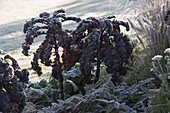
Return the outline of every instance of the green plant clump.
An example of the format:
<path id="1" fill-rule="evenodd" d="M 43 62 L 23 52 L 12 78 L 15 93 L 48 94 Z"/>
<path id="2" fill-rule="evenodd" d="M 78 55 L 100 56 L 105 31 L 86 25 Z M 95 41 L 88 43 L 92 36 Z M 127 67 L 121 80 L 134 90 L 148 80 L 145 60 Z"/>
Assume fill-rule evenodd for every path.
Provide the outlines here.
<path id="1" fill-rule="evenodd" d="M 65 113 L 71 113 L 69 112 L 78 113 L 119 113 L 117 112 L 126 113 L 147 112 L 148 100 L 150 96 L 149 89 L 147 89 L 146 85 L 151 83 L 150 82 L 155 78 L 149 78 L 143 81 L 141 81 L 137 84 L 131 85 L 133 86 L 128 86 L 127 84 L 123 83 L 118 86 L 115 86 L 111 80 L 111 75 L 103 75 L 99 80 L 99 81 L 94 84 L 87 84 L 85 90 L 86 88 L 86 94 L 84 95 L 80 94 L 76 94 L 67 98 L 68 99 L 62 100 L 57 100 L 57 102 L 52 102 L 51 105 L 52 106 L 44 107 L 38 111 L 38 113 L 42 113 L 50 111 L 50 112 Z"/>
<path id="2" fill-rule="evenodd" d="M 124 81 L 128 83 L 130 85 L 132 85 L 139 82 L 139 81 L 147 79 L 150 75 L 151 77 L 151 73 L 148 69 L 148 68 L 145 67 L 141 62 L 137 61 L 135 61 L 132 67 L 133 70 L 129 72 L 128 73 L 126 77 L 124 77 Z"/>
<path id="3" fill-rule="evenodd" d="M 157 89 L 153 89 L 151 90 L 152 96 L 152 98 L 150 102 L 150 106 L 152 110 L 152 113 L 161 113 L 159 112 L 166 113 L 170 111 L 169 105 L 170 107 L 170 48 L 169 48 L 164 51 L 164 56 L 160 55 L 157 55 L 152 58 L 152 64 L 153 68 L 151 70 L 155 75 L 161 82 L 161 86 Z"/>
<path id="4" fill-rule="evenodd" d="M 46 80 L 42 79 L 40 82 L 32 83 L 29 84 L 27 90 L 26 89 L 27 98 L 27 102 L 30 102 L 38 106 L 37 109 L 41 108 L 46 106 L 46 107 L 51 105 L 51 103 L 58 102 L 59 97 L 60 99 L 59 81 L 53 78 L 50 78 Z M 76 64 L 72 69 L 68 71 L 63 73 L 64 81 L 63 86 L 64 84 L 64 88 L 65 98 L 69 98 L 69 97 L 74 95 L 76 94 L 80 94 L 84 95 L 85 93 L 85 87 L 84 89 L 85 84 L 82 83 L 80 75 L 80 68 L 78 64 Z"/>

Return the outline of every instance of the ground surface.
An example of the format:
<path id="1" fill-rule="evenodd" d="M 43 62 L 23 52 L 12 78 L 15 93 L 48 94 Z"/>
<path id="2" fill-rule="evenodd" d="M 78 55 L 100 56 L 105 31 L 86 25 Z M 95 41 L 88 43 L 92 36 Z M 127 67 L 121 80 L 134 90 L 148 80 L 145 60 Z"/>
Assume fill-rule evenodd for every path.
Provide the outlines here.
<path id="1" fill-rule="evenodd" d="M 40 12 L 46 11 L 48 12 L 52 12 L 58 9 L 62 8 L 66 9 L 66 13 L 69 15 L 73 15 L 78 16 L 84 18 L 91 16 L 100 17 L 107 15 L 115 15 L 115 12 L 119 11 L 119 9 L 123 10 L 122 6 L 125 6 L 128 1 L 129 0 L 0 0 L 0 49 L 2 49 L 7 52 L 12 54 L 17 60 L 23 69 L 24 68 L 30 68 L 31 57 L 27 57 L 21 54 L 21 45 L 24 40 L 24 36 L 23 32 L 22 32 L 25 21 L 33 17 L 37 17 L 38 16 Z M 31 73 L 31 79 L 32 81 L 36 81 L 35 76 L 36 76 L 32 70 Z M 41 39 L 39 39 L 33 47 L 34 50 L 38 45 L 39 44 Z M 73 26 L 70 22 L 65 25 L 69 28 Z M 120 18 L 124 19 L 125 15 L 126 14 L 121 14 Z M 46 74 L 48 71 L 48 69 L 46 69 Z"/>

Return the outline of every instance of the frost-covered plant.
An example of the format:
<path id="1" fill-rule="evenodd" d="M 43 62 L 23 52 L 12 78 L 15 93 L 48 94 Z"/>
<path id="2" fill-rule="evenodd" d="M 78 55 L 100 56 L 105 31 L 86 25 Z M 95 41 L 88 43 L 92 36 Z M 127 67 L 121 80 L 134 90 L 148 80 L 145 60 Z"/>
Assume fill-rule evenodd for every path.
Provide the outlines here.
<path id="1" fill-rule="evenodd" d="M 24 28 L 23 32 L 27 34 L 26 35 L 25 41 L 22 45 L 24 55 L 29 56 L 28 51 L 30 48 L 30 46 L 35 38 L 41 35 L 45 35 L 45 39 L 39 47 L 34 54 L 33 61 L 31 62 L 32 66 L 32 69 L 36 71 L 38 75 L 42 75 L 42 70 L 40 65 L 39 64 L 39 59 L 42 61 L 40 62 L 46 65 L 44 66 L 51 66 L 52 68 L 52 76 L 60 81 L 60 96 L 63 100 L 64 98 L 64 93 L 63 78 L 62 71 L 64 70 L 68 70 L 71 65 L 72 67 L 76 61 L 77 63 L 77 58 L 79 55 L 79 53 L 74 51 L 73 49 L 70 49 L 71 40 L 70 31 L 64 30 L 62 28 L 62 22 L 69 20 L 72 20 L 78 22 L 82 20 L 80 18 L 72 17 L 67 17 L 65 16 L 65 12 L 63 9 L 55 11 L 52 15 L 46 12 L 40 14 L 38 18 L 33 18 L 29 21 L 28 21 L 24 24 Z M 60 58 L 59 51 L 58 49 L 60 46 L 63 47 L 63 53 L 62 57 L 63 63 L 61 63 Z M 43 24 L 41 25 L 38 24 Z"/>
<path id="2" fill-rule="evenodd" d="M 132 46 L 128 37 L 122 33 L 121 34 L 120 26 L 125 26 L 127 31 L 129 30 L 129 26 L 127 22 L 117 21 L 114 16 L 110 16 L 103 18 L 98 19 L 94 17 L 90 17 L 82 20 L 82 19 L 75 17 L 70 17 L 66 16 L 65 11 L 62 9 L 56 11 L 50 14 L 46 12 L 40 14 L 38 18 L 33 18 L 27 22 L 24 26 L 24 32 L 26 35 L 25 41 L 22 45 L 24 55 L 28 55 L 28 51 L 35 38 L 41 35 L 45 35 L 45 39 L 39 47 L 34 54 L 34 57 L 32 63 L 32 68 L 40 75 L 43 73 L 39 64 L 39 58 L 42 64 L 52 67 L 52 74 L 54 78 L 59 79 L 60 83 L 61 97 L 64 100 L 63 71 L 68 71 L 78 62 L 80 65 L 81 76 L 84 83 L 94 83 L 98 81 L 100 74 L 100 69 L 101 65 L 105 65 L 107 67 L 106 70 L 107 72 L 112 74 L 112 81 L 116 84 L 120 75 L 125 75 L 127 71 L 128 60 L 133 50 Z M 75 29 L 69 30 L 64 29 L 62 25 L 64 21 L 72 20 L 78 23 L 77 27 Z M 62 56 L 59 55 L 59 47 L 63 48 Z"/>
<path id="3" fill-rule="evenodd" d="M 168 21 L 167 17 L 169 6 L 169 1 L 167 0 L 152 0 L 147 2 L 143 8 L 137 9 L 138 13 L 139 11 L 139 16 L 135 17 L 135 21 L 132 20 L 134 19 L 129 19 L 130 24 L 136 35 L 135 35 L 139 41 L 142 47 L 143 47 L 143 51 L 146 56 L 145 60 L 148 66 L 148 62 L 150 67 L 150 61 L 152 57 L 158 54 L 163 54 L 163 51 L 170 46 L 170 41 L 169 36 L 166 35 L 169 33 L 169 26 L 167 25 Z"/>
<path id="4" fill-rule="evenodd" d="M 45 107 L 38 111 L 38 113 L 42 113 L 50 111 L 50 112 L 65 113 L 73 112 L 74 113 L 85 113 L 89 112 L 98 113 L 119 113 L 117 112 L 126 113 L 146 112 L 148 112 L 146 108 L 148 104 L 148 100 L 150 96 L 149 91 L 146 87 L 146 84 L 149 84 L 153 79 L 154 78 L 149 78 L 145 80 L 131 86 L 129 86 L 125 83 L 118 86 L 115 86 L 111 80 L 111 75 L 107 75 L 100 78 L 99 81 L 92 85 L 93 84 L 87 84 L 86 87 L 86 93 L 85 95 L 79 94 L 71 96 L 65 100 L 57 100 L 57 102 L 52 103 L 52 105 L 48 107 Z"/>
<path id="5" fill-rule="evenodd" d="M 21 113 L 24 108 L 24 107 L 26 104 L 26 97 L 24 91 L 26 84 L 24 83 L 28 83 L 28 78 L 29 74 L 28 70 L 25 69 L 21 70 L 21 69 L 17 62 L 14 58 L 7 54 L 3 57 L 0 57 L 0 112 L 7 113 Z"/>
<path id="6" fill-rule="evenodd" d="M 51 103 L 57 102 L 60 97 L 59 82 L 59 81 L 53 78 L 51 78 L 44 80 L 43 78 L 41 81 L 33 83 L 30 83 L 27 89 L 26 90 L 27 102 L 30 102 L 38 106 L 38 108 L 43 107 L 45 107 L 51 105 Z M 79 67 L 75 66 L 70 70 L 65 73 L 63 73 L 64 79 L 64 83 L 63 81 L 64 88 L 65 98 L 67 98 L 74 95 L 75 94 L 85 94 L 84 87 L 84 85 L 82 81 L 81 80 L 79 73 Z"/>
<path id="7" fill-rule="evenodd" d="M 168 34 L 169 30 L 170 30 L 168 26 L 168 21 L 169 21 L 167 17 L 169 6 L 169 1 L 167 0 L 149 0 L 144 4 L 141 5 L 144 7 L 139 7 L 135 9 L 137 13 L 137 16 L 132 18 L 129 18 L 129 22 L 131 26 L 133 33 L 132 33 L 135 39 L 136 38 L 137 39 L 139 43 L 136 45 L 140 47 L 140 49 L 139 50 L 135 52 L 134 57 L 135 58 L 134 63 L 134 71 L 130 72 L 128 78 L 131 84 L 131 80 L 136 82 L 136 81 L 145 79 L 152 76 L 148 67 L 151 68 L 151 60 L 153 57 L 154 56 L 159 54 L 162 55 L 165 49 L 170 47 L 170 39 L 167 34 Z"/>
<path id="8" fill-rule="evenodd" d="M 125 113 L 130 112 L 134 113 L 139 112 L 147 112 L 148 101 L 150 97 L 149 89 L 147 87 L 151 82 L 155 78 L 149 78 L 145 80 L 139 82 L 130 86 L 125 83 L 123 83 L 117 86 L 115 86 L 111 80 L 111 74 L 106 74 L 106 73 L 105 69 L 102 69 L 101 75 L 98 81 L 94 84 L 86 84 L 84 89 L 86 89 L 84 93 L 80 92 L 79 86 L 78 83 L 83 83 L 77 78 L 81 75 L 78 75 L 79 71 L 79 69 L 75 68 L 63 74 L 64 75 L 64 79 L 67 79 L 64 84 L 65 88 L 65 100 L 61 100 L 57 98 L 59 98 L 59 92 L 58 81 L 54 79 L 53 79 L 48 82 L 48 80 L 43 80 L 38 83 L 34 83 L 29 86 L 27 94 L 28 100 L 38 106 L 37 109 L 40 113 L 46 112 L 51 111 L 49 112 L 66 113 L 71 112 L 78 113 L 95 112 L 93 113 L 112 112 L 114 113 L 121 112 Z M 74 95 L 69 95 L 72 94 Z"/>
<path id="9" fill-rule="evenodd" d="M 161 85 L 160 88 L 156 89 L 152 89 L 151 91 L 153 95 L 153 96 L 150 103 L 150 107 L 152 108 L 152 113 L 169 112 L 170 110 L 169 105 L 170 107 L 170 48 L 169 48 L 164 51 L 164 56 L 158 55 L 154 56 L 152 59 L 152 67 L 151 71 L 155 73 L 154 74 L 156 77 L 157 78 L 161 81 Z"/>

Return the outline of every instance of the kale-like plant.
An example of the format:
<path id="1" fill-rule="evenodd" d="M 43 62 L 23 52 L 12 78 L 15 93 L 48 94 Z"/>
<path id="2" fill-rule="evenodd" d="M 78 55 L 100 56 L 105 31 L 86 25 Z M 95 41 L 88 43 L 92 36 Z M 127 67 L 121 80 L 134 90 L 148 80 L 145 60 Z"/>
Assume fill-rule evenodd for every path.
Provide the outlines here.
<path id="1" fill-rule="evenodd" d="M 24 32 L 26 35 L 25 41 L 22 45 L 23 53 L 28 56 L 28 51 L 35 38 L 41 35 L 45 35 L 45 39 L 39 47 L 34 54 L 34 57 L 32 63 L 32 67 L 40 76 L 42 73 L 41 67 L 39 65 L 39 58 L 42 64 L 52 67 L 52 76 L 60 81 L 61 98 L 64 99 L 63 74 L 63 70 L 67 71 L 71 69 L 77 62 L 80 64 L 81 76 L 85 83 L 93 83 L 98 81 L 100 74 L 100 69 L 101 65 L 105 65 L 107 72 L 112 74 L 112 81 L 116 84 L 118 83 L 118 79 L 120 75 L 125 75 L 128 68 L 127 69 L 128 60 L 131 54 L 133 49 L 128 37 L 122 33 L 121 33 L 120 29 L 120 25 L 125 26 L 127 31 L 130 29 L 128 23 L 121 21 L 117 21 L 114 16 L 107 17 L 98 19 L 94 17 L 90 17 L 85 19 L 82 19 L 74 17 L 69 17 L 65 15 L 65 11 L 61 9 L 56 11 L 51 14 L 45 12 L 40 14 L 38 18 L 33 18 L 25 23 L 24 28 Z M 77 27 L 72 30 L 63 29 L 62 26 L 63 22 L 67 21 L 72 20 L 78 23 Z M 59 47 L 63 48 L 62 56 L 59 55 Z M 52 56 L 54 52 L 55 56 Z"/>
<path id="2" fill-rule="evenodd" d="M 26 98 L 24 91 L 25 86 L 26 87 L 25 83 L 28 83 L 29 78 L 28 80 L 29 72 L 25 69 L 21 70 L 21 69 L 17 62 L 14 58 L 9 55 L 5 55 L 4 57 L 0 57 L 0 112 L 7 113 L 7 112 L 14 113 L 21 113 L 24 108 L 24 107 L 26 104 L 25 100 Z"/>

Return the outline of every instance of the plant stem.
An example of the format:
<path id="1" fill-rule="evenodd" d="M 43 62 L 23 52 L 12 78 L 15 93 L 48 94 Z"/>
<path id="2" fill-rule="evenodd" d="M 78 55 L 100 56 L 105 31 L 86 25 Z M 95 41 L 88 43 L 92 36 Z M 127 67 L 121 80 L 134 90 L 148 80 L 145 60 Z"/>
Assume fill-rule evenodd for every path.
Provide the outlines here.
<path id="1" fill-rule="evenodd" d="M 158 65 L 162 74 L 164 75 L 165 74 L 163 69 L 160 63 L 160 61 L 158 61 Z"/>
<path id="2" fill-rule="evenodd" d="M 97 48 L 97 68 L 96 72 L 95 83 L 99 80 L 100 73 L 100 69 L 101 61 L 100 62 L 101 58 L 101 49 L 103 38 L 102 39 L 103 35 L 103 31 L 100 36 L 100 38 L 98 42 L 99 42 L 99 44 Z"/>
<path id="3" fill-rule="evenodd" d="M 55 53 L 56 57 L 55 61 L 56 59 L 55 63 L 57 64 L 55 64 L 57 69 L 57 73 L 55 74 L 58 74 L 59 78 L 60 88 L 61 99 L 64 100 L 64 90 L 63 81 L 62 68 L 61 69 L 62 65 L 61 67 L 60 57 L 58 51 L 58 44 L 56 42 L 56 38 L 54 34 L 53 34 L 55 46 L 54 49 L 55 47 Z"/>

